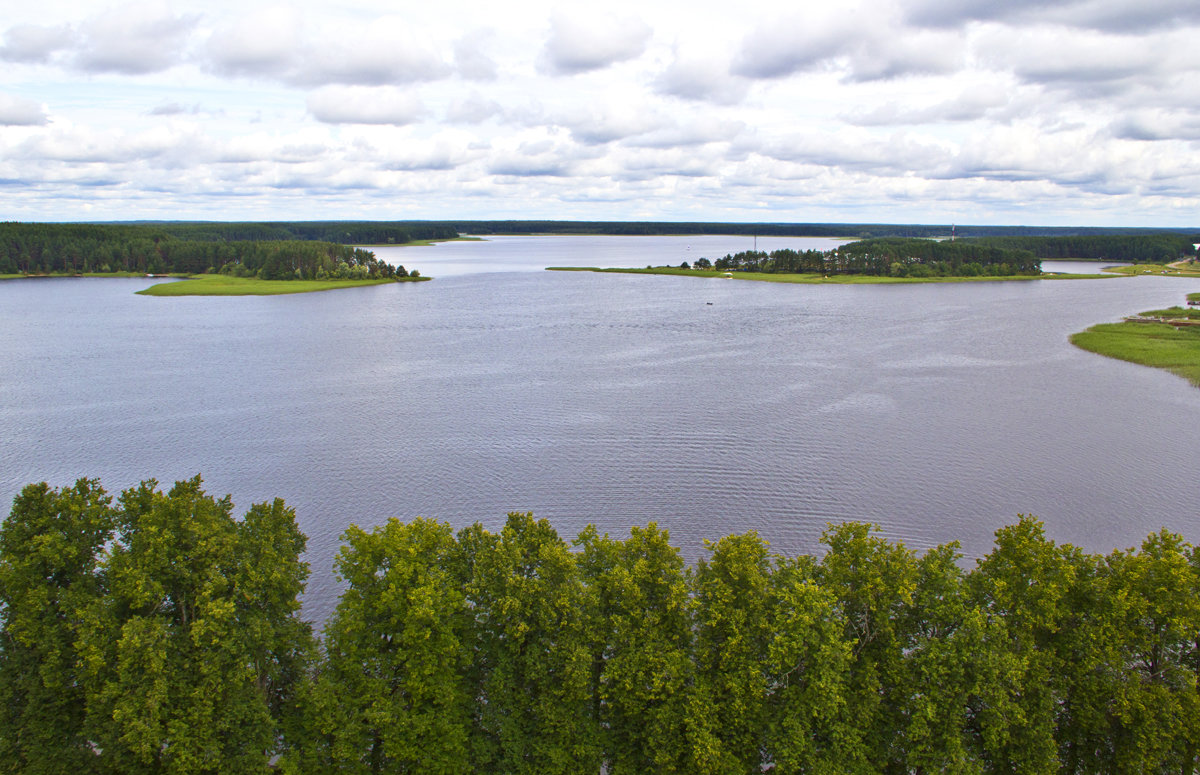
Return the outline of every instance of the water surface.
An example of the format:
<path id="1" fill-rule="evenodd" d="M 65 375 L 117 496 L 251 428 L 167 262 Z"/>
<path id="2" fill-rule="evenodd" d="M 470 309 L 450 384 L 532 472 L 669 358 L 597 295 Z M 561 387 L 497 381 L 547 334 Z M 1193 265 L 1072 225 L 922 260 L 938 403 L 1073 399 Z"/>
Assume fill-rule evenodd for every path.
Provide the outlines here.
<path id="1" fill-rule="evenodd" d="M 1051 537 L 1099 552 L 1131 545 L 1163 526 L 1200 541 L 1196 480 L 1186 463 L 1162 459 L 1161 450 L 1188 450 L 1200 436 L 1200 390 L 1165 372 L 1103 358 L 1069 346 L 1068 334 L 1130 313 L 1179 303 L 1200 281 L 1172 278 L 911 285 L 806 286 L 673 277 L 527 271 L 532 264 L 606 264 L 616 240 L 634 239 L 629 265 L 673 263 L 689 238 L 521 238 L 403 249 L 409 267 L 473 263 L 435 280 L 292 296 L 151 298 L 133 295 L 147 279 L 20 280 L 0 283 L 0 496 L 6 504 L 25 483 L 43 480 L 60 487 L 83 475 L 98 477 L 111 492 L 154 476 L 165 484 L 203 472 L 210 493 L 233 495 L 238 511 L 278 495 L 297 509 L 314 571 L 305 610 L 321 619 L 337 600 L 331 563 L 345 526 L 421 516 L 498 528 L 509 510 L 529 510 L 548 519 L 569 539 L 590 522 L 617 536 L 654 519 L 691 560 L 703 554 L 703 540 L 755 529 L 782 553 L 816 552 L 826 523 L 852 519 L 876 522 L 887 536 L 918 548 L 959 539 L 968 558 L 989 551 L 993 530 L 1028 512 L 1045 519 Z"/>

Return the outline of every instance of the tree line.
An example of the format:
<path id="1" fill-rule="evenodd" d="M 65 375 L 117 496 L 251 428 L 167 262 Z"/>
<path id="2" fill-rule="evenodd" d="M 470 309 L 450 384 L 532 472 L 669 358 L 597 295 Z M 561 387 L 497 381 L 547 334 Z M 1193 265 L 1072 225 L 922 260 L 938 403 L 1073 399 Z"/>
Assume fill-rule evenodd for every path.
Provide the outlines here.
<path id="1" fill-rule="evenodd" d="M 290 221 L 286 222 L 167 222 L 156 225 L 169 235 L 186 240 L 213 241 L 276 241 L 299 240 L 364 245 L 402 244 L 423 240 L 443 240 L 459 236 L 452 224 L 420 221 Z"/>
<path id="2" fill-rule="evenodd" d="M 893 237 L 854 241 L 829 251 L 780 249 L 772 252 L 752 251 L 730 254 L 711 262 L 706 258 L 697 259 L 693 267 L 703 269 L 775 273 L 854 274 L 901 277 L 1040 275 L 1040 260 L 1030 250 L 1000 248 L 977 241 L 939 241 L 926 239 Z"/>
<path id="3" fill-rule="evenodd" d="M 0 223 L 0 274 L 48 274 L 121 273 L 158 274 L 179 273 L 194 274 L 218 272 L 265 279 L 388 278 L 409 276 L 406 270 L 379 260 L 372 251 L 332 242 L 290 239 L 183 239 L 157 227 L 126 225 Z"/>
<path id="4" fill-rule="evenodd" d="M 654 523 L 616 539 L 588 527 L 570 545 L 544 520 L 512 512 L 500 532 L 421 519 L 346 530 L 334 568 L 346 588 L 319 641 L 298 614 L 308 568 L 294 512 L 280 501 L 255 505 L 235 520 L 229 499 L 207 495 L 198 476 L 163 492 L 152 479 L 113 498 L 91 479 L 58 490 L 39 483 L 23 488 L 0 530 L 0 772 L 198 773 L 263 771 L 271 764 L 296 773 L 926 773 L 1193 773 L 1200 748 L 1200 552 L 1167 530 L 1149 535 L 1139 548 L 1099 556 L 1049 539 L 1038 520 L 1024 516 L 997 531 L 992 551 L 965 571 L 956 542 L 917 553 L 857 522 L 831 526 L 823 533 L 823 556 L 777 557 L 753 531 L 707 544 L 707 555 L 690 568 Z"/>
<path id="5" fill-rule="evenodd" d="M 1094 259 L 1143 263 L 1167 263 L 1197 255 L 1193 245 L 1200 242 L 1200 235 L 1184 233 L 1154 233 L 1137 235 L 1119 234 L 1088 234 L 1064 236 L 1013 236 L 991 237 L 978 240 L 980 244 L 1008 250 L 1029 250 L 1040 259 Z"/>

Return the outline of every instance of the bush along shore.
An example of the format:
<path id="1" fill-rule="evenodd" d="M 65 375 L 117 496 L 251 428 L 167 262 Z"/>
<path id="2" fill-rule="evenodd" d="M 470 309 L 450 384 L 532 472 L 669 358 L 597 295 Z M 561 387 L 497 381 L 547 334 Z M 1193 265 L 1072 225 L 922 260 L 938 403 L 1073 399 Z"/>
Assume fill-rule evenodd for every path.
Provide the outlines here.
<path id="1" fill-rule="evenodd" d="M 1071 336 L 1069 341 L 1082 349 L 1109 357 L 1166 370 L 1188 379 L 1193 385 L 1200 386 L 1200 309 L 1192 305 L 1200 304 L 1200 292 L 1187 295 L 1189 306 L 1147 311 L 1126 318 L 1121 322 L 1096 325 Z"/>
<path id="2" fill-rule="evenodd" d="M 1049 540 L 1037 519 L 1023 516 L 996 532 L 993 549 L 966 571 L 955 543 L 917 553 L 856 522 L 827 527 L 823 556 L 777 557 L 755 532 L 721 538 L 690 568 L 654 523 L 617 539 L 588 528 L 569 544 L 544 520 L 513 512 L 498 532 L 422 519 L 347 530 L 334 567 L 345 589 L 319 640 L 298 612 L 308 569 L 294 512 L 281 501 L 258 504 L 236 519 L 230 499 L 208 496 L 198 476 L 163 491 L 152 479 L 113 498 L 93 479 L 58 489 L 41 483 L 24 487 L 0 529 L 0 771 L 58 773 L 349 772 L 608 773 L 1195 772 L 1200 748 L 1200 553 L 1178 534 L 1154 532 L 1137 548 L 1100 555 Z"/>

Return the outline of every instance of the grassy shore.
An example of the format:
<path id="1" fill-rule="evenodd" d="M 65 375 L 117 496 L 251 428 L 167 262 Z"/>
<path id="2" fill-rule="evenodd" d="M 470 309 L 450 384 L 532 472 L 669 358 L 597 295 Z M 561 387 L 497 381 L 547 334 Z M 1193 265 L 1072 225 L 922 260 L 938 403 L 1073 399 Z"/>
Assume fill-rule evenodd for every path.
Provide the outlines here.
<path id="1" fill-rule="evenodd" d="M 1152 275 L 1159 275 L 1200 278 L 1200 265 L 1190 263 L 1185 261 L 1172 264 L 1150 264 L 1146 263 L 1105 268 L 1105 272 L 1129 276 Z"/>
<path id="2" fill-rule="evenodd" d="M 1048 274 L 1036 276 L 1022 275 L 1013 276 L 939 277 L 916 278 L 861 275 L 836 275 L 741 272 L 732 272 L 732 279 L 782 283 L 807 284 L 891 284 L 944 283 L 1052 279 L 1097 279 L 1120 276 L 1111 274 Z M 580 271 L 606 273 L 647 274 L 711 278 L 725 278 L 725 271 L 688 269 L 676 267 L 626 268 L 570 267 L 547 267 L 551 271 Z"/>
<path id="3" fill-rule="evenodd" d="M 395 282 L 412 282 L 430 279 L 425 277 L 412 278 L 355 280 L 262 280 L 255 278 L 241 278 L 215 274 L 193 276 L 181 282 L 161 283 L 139 291 L 139 295 L 162 296 L 223 296 L 272 295 L 302 293 L 384 284 Z"/>
<path id="4" fill-rule="evenodd" d="M 1169 323 L 1127 322 L 1100 324 L 1071 336 L 1069 341 L 1082 349 L 1109 357 L 1167 370 L 1187 379 L 1194 385 L 1200 386 L 1200 325 L 1173 325 Z M 1168 309 L 1143 312 L 1136 316 L 1140 318 L 1157 318 L 1168 321 L 1200 321 L 1200 309 L 1173 307 Z M 1200 294 L 1188 294 L 1189 301 L 1200 300 Z"/>

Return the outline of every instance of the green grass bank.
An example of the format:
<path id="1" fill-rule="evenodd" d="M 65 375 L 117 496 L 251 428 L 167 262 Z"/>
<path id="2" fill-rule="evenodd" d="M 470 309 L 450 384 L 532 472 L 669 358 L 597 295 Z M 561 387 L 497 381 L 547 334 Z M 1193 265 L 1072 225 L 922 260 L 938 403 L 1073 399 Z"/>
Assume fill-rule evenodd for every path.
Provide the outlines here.
<path id="1" fill-rule="evenodd" d="M 1046 274 L 1038 276 L 1024 275 L 996 276 L 971 276 L 899 277 L 848 274 L 827 276 L 815 274 L 771 273 L 737 271 L 729 273 L 729 279 L 798 284 L 891 284 L 946 283 L 1006 281 L 1016 280 L 1025 281 L 1045 279 L 1101 279 L 1121 276 L 1113 274 Z M 663 275 L 705 278 L 726 278 L 726 271 L 686 269 L 675 267 L 625 268 L 570 267 L 548 267 L 548 271 L 572 271 L 606 273 Z"/>
<path id="2" fill-rule="evenodd" d="M 1200 386 L 1200 309 L 1177 307 L 1143 312 L 1122 322 L 1099 324 L 1071 336 L 1070 343 L 1090 352 L 1142 365 L 1163 369 L 1189 380 L 1193 385 Z M 1188 301 L 1200 301 L 1200 293 L 1188 294 Z"/>
<path id="3" fill-rule="evenodd" d="M 214 274 L 192 276 L 180 282 L 160 283 L 139 291 L 139 295 L 176 297 L 181 296 L 235 296 L 295 294 L 401 282 L 416 282 L 431 279 L 426 277 L 412 278 L 349 280 L 334 279 L 330 280 L 266 280 Z"/>

